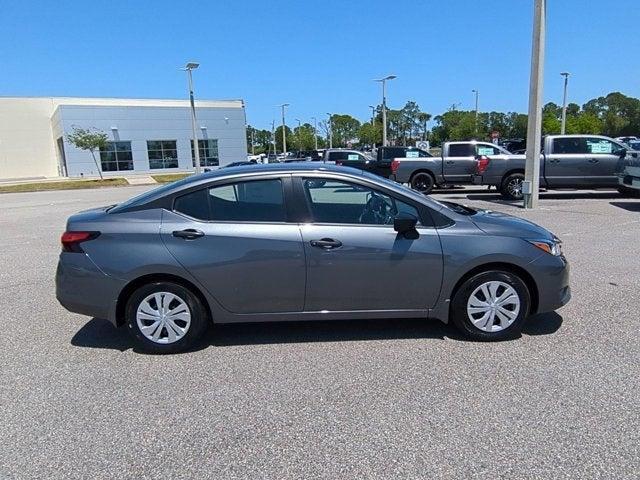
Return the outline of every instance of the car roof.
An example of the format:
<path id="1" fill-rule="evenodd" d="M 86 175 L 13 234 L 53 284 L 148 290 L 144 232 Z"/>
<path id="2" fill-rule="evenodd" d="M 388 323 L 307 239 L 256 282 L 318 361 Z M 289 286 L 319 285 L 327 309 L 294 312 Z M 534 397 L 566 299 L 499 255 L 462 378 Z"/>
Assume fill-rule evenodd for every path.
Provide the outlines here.
<path id="1" fill-rule="evenodd" d="M 222 168 L 212 171 L 190 176 L 180 180 L 163 185 L 134 197 L 112 208 L 113 213 L 124 211 L 130 208 L 142 206 L 168 195 L 218 179 L 258 175 L 267 175 L 271 173 L 325 172 L 334 172 L 363 177 L 363 171 L 349 167 L 336 166 L 330 163 L 302 161 L 303 162 L 293 162 L 273 164 L 254 164 Z"/>

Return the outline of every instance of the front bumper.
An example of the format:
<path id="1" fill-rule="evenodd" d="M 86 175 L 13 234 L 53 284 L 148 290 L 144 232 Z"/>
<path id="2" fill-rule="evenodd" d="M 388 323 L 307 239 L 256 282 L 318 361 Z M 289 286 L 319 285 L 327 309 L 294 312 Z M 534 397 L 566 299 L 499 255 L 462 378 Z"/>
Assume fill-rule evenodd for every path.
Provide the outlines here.
<path id="1" fill-rule="evenodd" d="M 634 175 L 633 173 L 625 174 L 619 176 L 619 184 L 627 188 L 640 189 L 640 168 L 635 168 L 638 172 L 638 176 Z"/>
<path id="2" fill-rule="evenodd" d="M 570 269 L 569 264 L 564 256 L 553 256 L 545 253 L 529 264 L 528 270 L 532 275 L 537 286 L 538 292 L 538 299 L 536 311 L 531 313 L 543 313 L 555 310 L 567 304 L 571 299 L 570 276 Z"/>
<path id="3" fill-rule="evenodd" d="M 62 306 L 71 312 L 97 318 L 114 320 L 114 306 L 119 293 L 124 286 L 124 282 L 117 280 L 101 271 L 86 254 L 79 253 L 61 252 L 56 273 L 56 298 Z"/>

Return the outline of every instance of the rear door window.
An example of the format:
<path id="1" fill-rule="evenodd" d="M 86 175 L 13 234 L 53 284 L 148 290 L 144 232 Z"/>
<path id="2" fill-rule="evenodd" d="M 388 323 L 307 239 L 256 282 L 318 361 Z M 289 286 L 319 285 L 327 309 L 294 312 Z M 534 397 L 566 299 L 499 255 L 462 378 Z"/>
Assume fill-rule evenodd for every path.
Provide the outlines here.
<path id="1" fill-rule="evenodd" d="M 588 149 L 586 139 L 583 137 L 567 137 L 563 138 L 555 138 L 553 141 L 553 154 L 584 154 L 591 153 Z"/>
<path id="2" fill-rule="evenodd" d="M 286 213 L 281 179 L 272 180 L 263 180 L 239 182 L 203 189 L 178 197 L 174 203 L 174 211 L 178 212 L 198 220 L 211 221 L 242 222 L 269 222 L 278 223 L 286 221 Z"/>
<path id="3" fill-rule="evenodd" d="M 453 157 L 458 157 L 475 156 L 475 145 L 468 143 L 461 144 L 453 144 L 449 145 L 449 149 L 448 156 Z"/>

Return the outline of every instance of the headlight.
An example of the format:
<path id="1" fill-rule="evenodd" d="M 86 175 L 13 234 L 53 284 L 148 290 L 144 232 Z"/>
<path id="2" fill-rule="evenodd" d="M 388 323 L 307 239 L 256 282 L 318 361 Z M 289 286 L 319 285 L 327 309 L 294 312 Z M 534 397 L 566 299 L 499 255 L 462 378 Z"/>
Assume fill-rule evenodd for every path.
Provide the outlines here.
<path id="1" fill-rule="evenodd" d="M 557 237 L 552 240 L 526 240 L 530 243 L 536 247 L 552 255 L 557 256 L 562 255 L 562 249 L 561 245 L 562 243 Z"/>

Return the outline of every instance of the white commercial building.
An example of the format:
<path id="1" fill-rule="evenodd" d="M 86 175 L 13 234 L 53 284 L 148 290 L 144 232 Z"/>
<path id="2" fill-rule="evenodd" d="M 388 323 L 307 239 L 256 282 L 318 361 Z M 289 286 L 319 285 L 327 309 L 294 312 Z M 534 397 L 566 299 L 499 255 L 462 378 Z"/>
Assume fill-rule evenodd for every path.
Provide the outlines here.
<path id="1" fill-rule="evenodd" d="M 99 175 L 90 152 L 77 149 L 68 142 L 67 136 L 75 127 L 98 130 L 108 135 L 108 146 L 96 154 L 98 164 L 104 175 L 121 175 L 140 173 L 192 171 L 194 167 L 192 144 L 191 110 L 189 100 L 43 97 L 0 97 L 0 179 L 20 179 L 64 176 L 75 177 Z M 246 159 L 247 152 L 245 111 L 243 100 L 209 101 L 196 101 L 197 133 L 202 167 L 215 167 Z"/>

